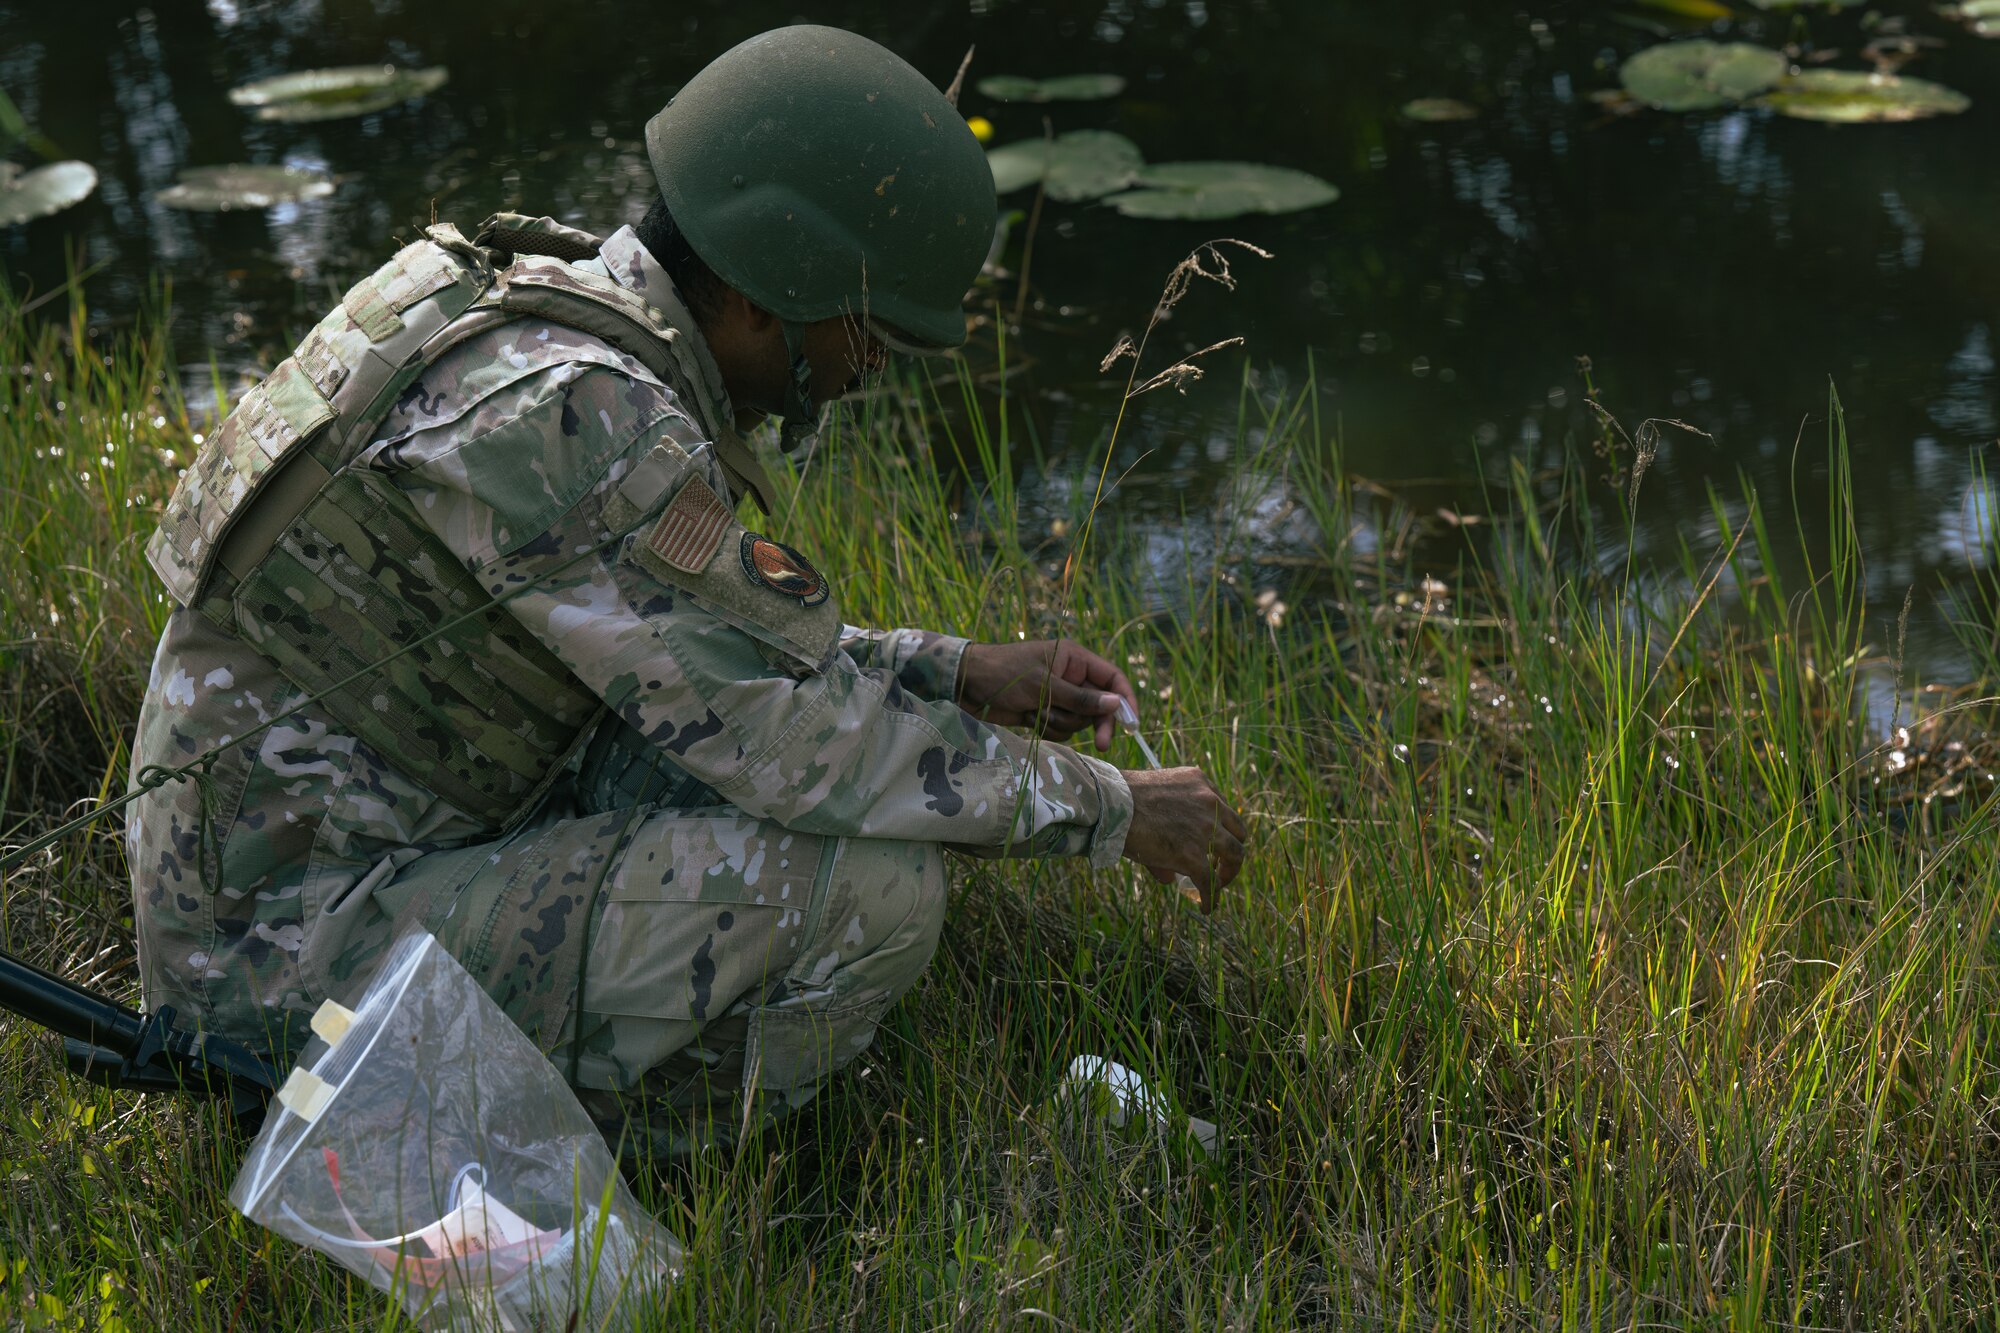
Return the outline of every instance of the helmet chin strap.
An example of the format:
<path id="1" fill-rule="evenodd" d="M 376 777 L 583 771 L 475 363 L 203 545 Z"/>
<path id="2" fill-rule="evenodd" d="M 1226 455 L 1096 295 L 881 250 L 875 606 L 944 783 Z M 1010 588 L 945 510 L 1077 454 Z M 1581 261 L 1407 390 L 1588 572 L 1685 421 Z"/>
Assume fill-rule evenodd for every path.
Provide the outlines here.
<path id="1" fill-rule="evenodd" d="M 803 350 L 806 324 L 787 320 L 782 326 L 790 368 L 790 379 L 782 412 L 783 422 L 780 439 L 781 450 L 787 455 L 812 442 L 819 432 L 819 411 L 811 390 L 811 366 Z"/>

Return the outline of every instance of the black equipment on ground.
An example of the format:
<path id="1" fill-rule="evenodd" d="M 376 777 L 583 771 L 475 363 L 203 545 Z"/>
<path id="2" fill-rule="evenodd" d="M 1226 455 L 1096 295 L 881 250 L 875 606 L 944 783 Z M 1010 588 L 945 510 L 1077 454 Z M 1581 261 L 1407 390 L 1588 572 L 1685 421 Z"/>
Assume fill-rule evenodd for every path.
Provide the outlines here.
<path id="1" fill-rule="evenodd" d="M 227 1099 L 230 1114 L 248 1131 L 260 1124 L 267 1098 L 277 1085 L 277 1073 L 268 1061 L 239 1044 L 180 1025 L 171 1006 L 145 1014 L 33 966 L 0 949 L 0 1006 L 61 1035 L 66 1063 L 73 1073 L 106 1087 L 146 1092 L 185 1092 Z"/>

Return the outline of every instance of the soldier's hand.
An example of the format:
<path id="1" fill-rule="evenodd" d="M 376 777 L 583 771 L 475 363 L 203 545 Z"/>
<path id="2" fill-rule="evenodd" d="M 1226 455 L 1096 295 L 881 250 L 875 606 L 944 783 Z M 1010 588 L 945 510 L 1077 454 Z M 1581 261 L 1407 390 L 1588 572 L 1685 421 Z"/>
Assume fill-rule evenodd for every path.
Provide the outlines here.
<path id="1" fill-rule="evenodd" d="M 1109 751 L 1120 696 L 1137 707 L 1136 696 L 1124 673 L 1106 659 L 1066 640 L 1003 643 L 972 643 L 963 655 L 958 703 L 978 718 L 998 725 L 1035 727 L 1046 739 L 1064 740 L 1087 728 L 1093 729 L 1097 750 Z"/>
<path id="2" fill-rule="evenodd" d="M 1162 883 L 1171 883 L 1176 875 L 1186 874 L 1200 892 L 1202 912 L 1212 912 L 1220 890 L 1232 882 L 1242 867 L 1248 828 L 1241 816 L 1225 801 L 1207 775 L 1197 767 L 1124 772 L 1134 798 L 1134 812 L 1123 854 L 1143 867 Z"/>

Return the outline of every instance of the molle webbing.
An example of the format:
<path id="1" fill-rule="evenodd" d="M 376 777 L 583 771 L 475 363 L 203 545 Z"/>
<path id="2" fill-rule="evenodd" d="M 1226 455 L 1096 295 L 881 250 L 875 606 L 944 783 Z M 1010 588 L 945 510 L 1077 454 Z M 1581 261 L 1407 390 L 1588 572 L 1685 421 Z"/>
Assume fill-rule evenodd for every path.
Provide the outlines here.
<path id="1" fill-rule="evenodd" d="M 503 212 L 488 218 L 474 238 L 473 245 L 511 256 L 526 255 L 546 256 L 573 263 L 597 257 L 601 248 L 601 240 L 592 234 L 557 223 L 549 218 L 533 218 L 526 215 Z"/>
<path id="2" fill-rule="evenodd" d="M 243 397 L 189 466 L 165 508 L 146 554 L 177 604 L 190 607 L 202 600 L 218 564 L 218 549 L 227 544 L 233 569 L 255 566 L 257 544 L 230 534 L 255 509 L 255 537 L 268 541 L 286 525 L 283 510 L 274 516 L 264 504 L 265 494 L 287 466 L 309 450 L 329 476 L 340 469 L 378 423 L 393 395 L 422 369 L 425 342 L 464 311 L 491 285 L 491 273 L 441 245 L 418 241 L 353 289 L 273 372 Z M 287 486 L 294 507 L 310 498 Z M 444 230 L 463 247 L 454 229 Z"/>
<path id="3" fill-rule="evenodd" d="M 147 552 L 178 605 L 192 607 L 263 652 L 346 730 L 475 819 L 505 828 L 524 816 L 582 742 L 601 709 L 595 696 L 500 605 L 428 526 L 392 479 L 357 461 L 399 395 L 433 362 L 466 339 L 509 320 L 532 316 L 587 332 L 630 354 L 678 393 L 685 385 L 666 315 L 620 285 L 550 257 L 524 253 L 503 268 L 499 253 L 468 243 L 453 227 L 437 226 L 348 293 L 282 364 L 245 396 L 189 467 Z M 595 245 L 595 238 L 545 222 L 522 235 L 538 244 Z M 412 648 L 413 641 L 484 604 L 488 611 Z M 330 687 L 356 671 L 367 674 L 336 693 Z"/>
<path id="4" fill-rule="evenodd" d="M 567 758 L 599 703 L 529 631 L 496 603 L 416 513 L 390 478 L 362 467 L 339 473 L 287 528 L 270 553 L 229 599 L 237 631 L 371 747 L 406 764 L 416 757 L 425 765 L 416 776 L 459 808 L 498 823 L 524 805 Z M 389 662 L 335 695 L 329 687 L 484 602 L 487 612 Z"/>
<path id="5" fill-rule="evenodd" d="M 598 246 L 559 236 L 553 236 L 506 227 L 493 227 L 481 232 L 480 243 L 505 254 L 546 256 L 572 263 L 596 257 Z"/>

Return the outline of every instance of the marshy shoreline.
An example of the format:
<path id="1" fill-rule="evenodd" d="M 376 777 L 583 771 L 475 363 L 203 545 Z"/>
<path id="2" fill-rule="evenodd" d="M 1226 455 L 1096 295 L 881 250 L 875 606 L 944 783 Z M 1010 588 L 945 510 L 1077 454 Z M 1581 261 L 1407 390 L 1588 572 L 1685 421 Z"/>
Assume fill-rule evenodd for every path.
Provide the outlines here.
<path id="1" fill-rule="evenodd" d="M 1401 544 L 1355 541 L 1371 506 L 1398 503 L 1344 473 L 1341 449 L 1305 399 L 1258 412 L 1256 468 L 1310 518 L 1315 595 L 1276 585 L 1229 505 L 1200 513 L 1217 559 L 1180 570 L 1170 615 L 1151 601 L 1161 572 L 1086 475 L 1060 531 L 1022 532 L 1008 427 L 959 378 L 876 401 L 826 443 L 805 477 L 786 467 L 774 533 L 831 574 L 847 620 L 998 637 L 1069 635 L 1127 665 L 1162 757 L 1204 764 L 1253 824 L 1252 861 L 1213 919 L 1129 870 L 959 862 L 940 955 L 869 1052 L 798 1118 L 740 1151 L 640 1173 L 641 1196 L 690 1247 L 660 1327 L 1524 1327 L 1855 1328 L 1978 1324 L 1994 1318 L 2000 1242 L 1987 1218 L 2000 1160 L 2000 979 L 1995 970 L 2000 579 L 1982 574 L 1953 611 L 1975 680 L 1945 691 L 1903 680 L 1894 645 L 1872 642 L 1839 403 L 1805 446 L 1828 472 L 1830 551 L 1805 552 L 1792 514 L 1750 493 L 1718 506 L 1715 542 L 1685 545 L 1677 577 L 1631 567 L 1581 574 L 1563 552 L 1604 550 L 1646 494 L 1616 433 L 1550 478 L 1518 464 L 1448 571 Z M 141 554 L 157 510 L 204 423 L 188 415 L 160 320 L 93 338 L 80 304 L 28 314 L 0 298 L 0 692 L 8 740 L 0 839 L 12 847 L 124 789 L 127 737 L 166 604 Z M 0 1311 L 30 1328 L 401 1327 L 388 1302 L 329 1263 L 247 1225 L 225 1200 L 243 1142 L 209 1107 L 108 1093 L 67 1079 L 50 1037 L 0 1017 Z M 0 890 L 6 947 L 131 1000 L 136 993 L 122 834 L 115 817 L 8 874 Z M 1132 1066 L 1224 1136 L 1213 1159 L 1178 1138 L 1081 1132 L 1044 1109 L 1069 1060 L 1089 1052 Z M 969 494 L 949 492 L 930 463 L 950 457 L 980 480 Z M 1895 683 L 1887 729 L 1866 697 L 1885 665 Z"/>

